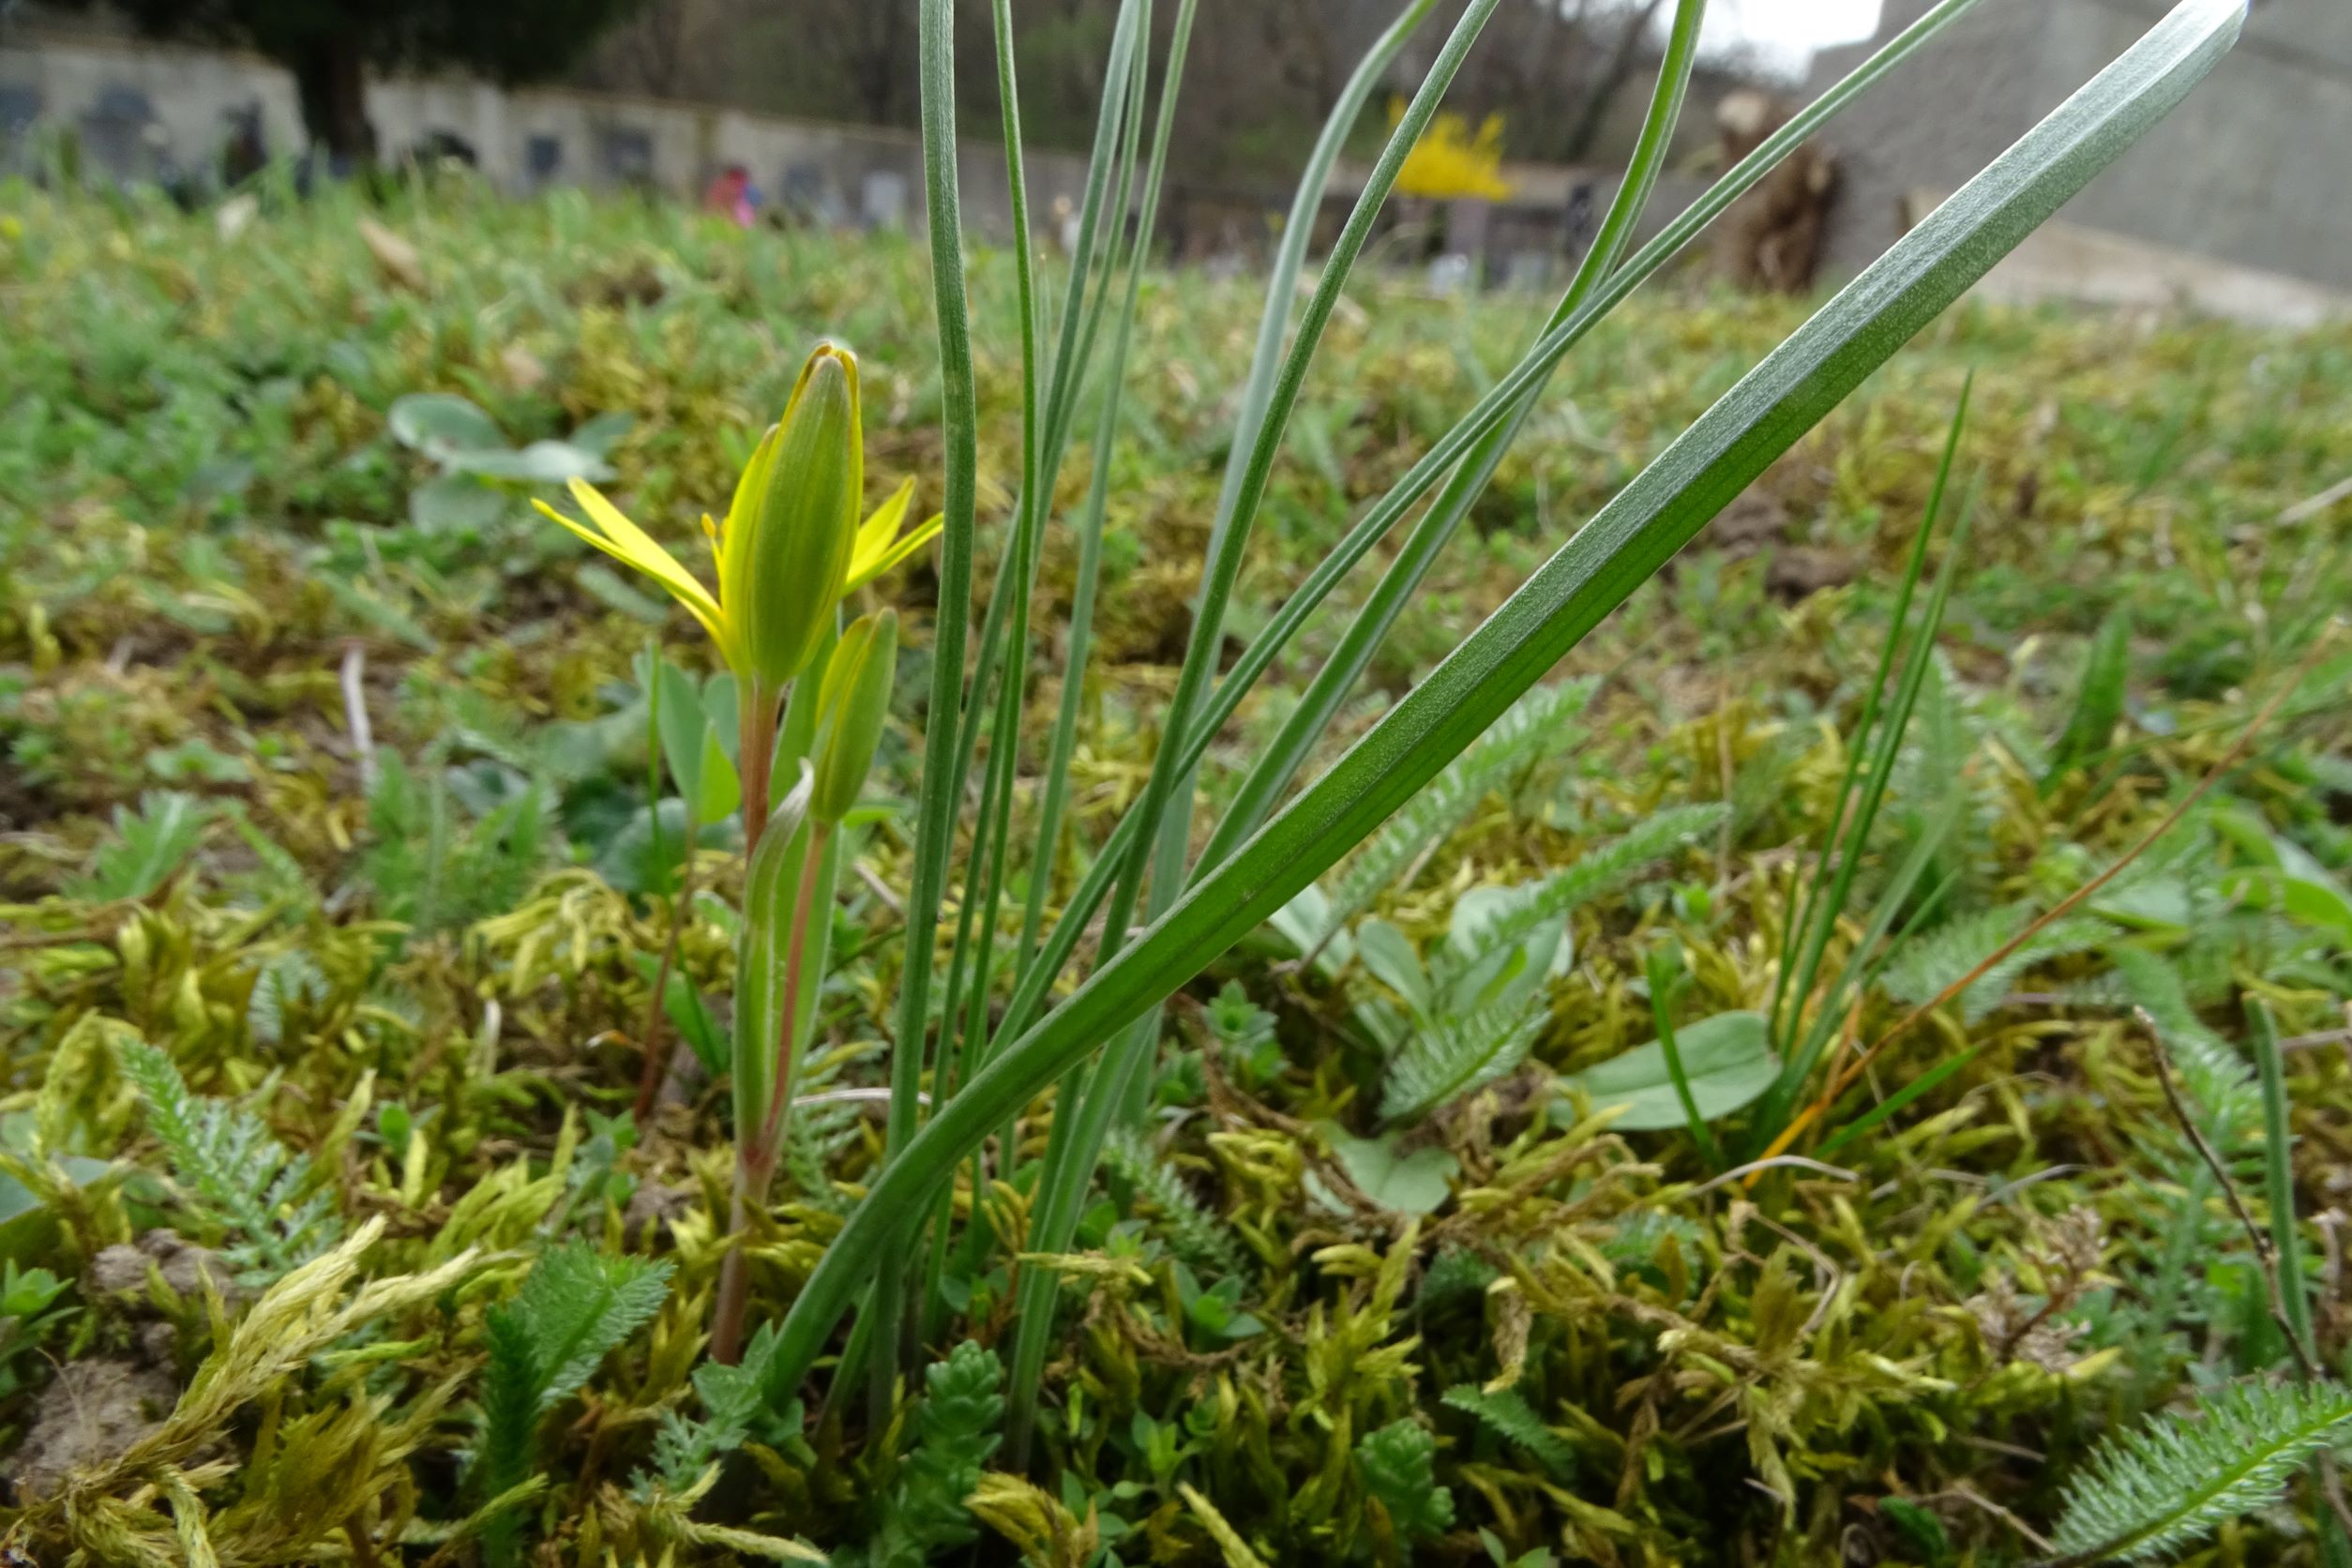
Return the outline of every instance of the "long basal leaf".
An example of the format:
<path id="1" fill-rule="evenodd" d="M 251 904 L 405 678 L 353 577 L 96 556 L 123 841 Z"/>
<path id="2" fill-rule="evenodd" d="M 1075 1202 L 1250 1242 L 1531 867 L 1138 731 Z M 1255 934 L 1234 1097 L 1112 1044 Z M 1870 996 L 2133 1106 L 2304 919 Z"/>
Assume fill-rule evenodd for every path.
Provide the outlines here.
<path id="1" fill-rule="evenodd" d="M 809 1277 L 781 1330 L 777 1362 L 788 1383 L 806 1374 L 861 1285 L 920 1214 L 930 1188 L 1006 1116 L 1274 912 L 1420 789 L 1596 625 L 1843 398 L 2186 95 L 2234 42 L 2244 14 L 2241 0 L 2185 0 L 2150 32 L 1925 219 L 1760 363 L 1676 441 L 1329 771 L 1060 1006 L 1003 1049 L 880 1176 Z"/>

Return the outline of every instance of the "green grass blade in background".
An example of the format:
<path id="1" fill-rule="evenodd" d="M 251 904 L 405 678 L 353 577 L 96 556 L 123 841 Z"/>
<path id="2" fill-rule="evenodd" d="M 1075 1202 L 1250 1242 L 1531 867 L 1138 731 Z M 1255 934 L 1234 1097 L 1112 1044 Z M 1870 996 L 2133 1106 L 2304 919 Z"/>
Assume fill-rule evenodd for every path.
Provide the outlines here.
<path id="1" fill-rule="evenodd" d="M 1846 104 L 1877 83 L 1980 0 L 1944 0 L 1888 43 L 1743 158 L 1608 278 L 1595 297 L 1532 345 L 1507 380 L 1494 388 L 1330 550 L 1250 642 L 1208 700 L 1186 746 L 1186 776 L 1198 765 L 1214 733 L 1232 717 L 1256 683 L 1343 577 L 1443 474 L 1505 416 L 1508 406 L 1528 393 L 1584 335 Z M 1019 982 L 1005 1028 L 1016 1032 L 1043 997 L 1113 885 L 1115 866 L 1134 840 L 1132 807 L 1100 852 L 1114 866 L 1092 867 L 1066 905 L 1038 965 Z"/>
<path id="2" fill-rule="evenodd" d="M 1225 614 L 1289 415 L 1351 269 L 1403 165 L 1499 0 L 1471 0 L 1400 116 L 1330 251 L 1280 367 L 1267 405 L 1247 437 L 1249 456 L 1229 511 L 1222 506 L 1208 547 L 1192 625 L 1173 693 L 1162 716 L 1160 741 L 1138 809 L 1146 829 L 1127 852 L 1110 897 L 1103 943 L 1106 955 L 1118 950 L 1142 894 L 1147 869 L 1153 870 L 1152 917 L 1173 901 L 1182 882 L 1192 800 L 1192 772 L 1183 764 L 1187 720 L 1214 678 Z M 1032 1224 L 1031 1249 L 1053 1253 L 1066 1246 L 1110 1125 L 1123 1109 L 1129 1110 L 1158 1033 L 1151 1019 L 1133 1019 L 1077 1098 L 1076 1113 L 1056 1116 Z M 1008 1452 L 1018 1462 L 1025 1453 L 1036 1380 L 1047 1347 L 1055 1276 L 1031 1270 L 1021 1278 L 1008 1421 Z M 1270 296 L 1270 316 L 1281 303 Z"/>
<path id="3" fill-rule="evenodd" d="M 1888 632 L 1847 749 L 1846 763 L 1828 820 L 1834 835 L 1842 829 L 1887 688 L 1901 636 L 1941 510 L 1965 423 L 1969 387 L 1965 383 L 1931 486 L 1922 519 L 1888 618 Z M 1790 916 L 1784 922 L 1771 1004 L 1766 1013 L 1776 1034 L 1786 1035 L 1793 1026 L 1782 1016 L 1790 983 L 1800 966 L 1800 953 L 1811 942 L 1824 871 L 1838 852 L 1835 843 L 1826 846 Z M 1796 989 L 1795 1006 L 1801 1010 L 1810 988 L 1810 977 Z"/>
<path id="4" fill-rule="evenodd" d="M 1200 855 L 1201 869 L 1219 864 L 1260 823 L 1311 754 L 1413 592 L 1488 484 L 1534 409 L 1549 378 L 1548 369 L 1499 426 L 1464 458 L 1366 599 L 1349 614 L 1337 644 L 1315 673 L 1277 735 L 1243 778 Z M 1687 89 L 1707 0 L 1681 0 L 1673 20 L 1652 98 L 1627 171 L 1590 249 L 1546 324 L 1547 331 L 1567 323 L 1605 279 L 1622 255 L 1665 162 Z"/>
<path id="5" fill-rule="evenodd" d="M 1123 403 L 1123 382 L 1141 282 L 1147 267 L 1168 149 L 1172 140 L 1179 86 L 1199 0 L 1180 0 L 1162 76 L 1159 116 L 1138 209 L 1136 235 L 1128 255 L 1128 285 L 1108 356 L 1092 454 L 1089 489 L 1077 526 L 1079 551 L 1068 620 L 1062 687 L 1043 779 L 1033 871 L 1024 912 L 1017 973 L 1025 977 L 1036 953 L 1046 902 L 1049 896 L 1068 795 L 1068 773 L 1075 747 L 1100 574 L 1103 526 Z"/>
<path id="6" fill-rule="evenodd" d="M 964 266 L 957 168 L 952 0 L 922 0 L 918 34 L 927 218 L 941 362 L 944 490 L 937 601 L 916 834 L 906 899 L 906 933 L 895 1032 L 883 1165 L 898 1157 L 915 1135 L 926 1055 L 938 919 L 955 844 L 959 775 L 950 770 L 964 701 L 964 670 L 973 559 L 977 444 L 977 416 Z M 901 1274 L 876 1270 L 875 1319 L 895 1327 L 901 1309 Z M 896 1361 L 896 1336 L 884 1340 L 883 1362 Z"/>
<path id="7" fill-rule="evenodd" d="M 779 1331 L 777 1372 L 793 1384 L 811 1367 L 854 1295 L 920 1214 L 930 1190 L 1001 1121 L 1278 909 L 1416 792 L 1798 438 L 2006 253 L 2182 99 L 2234 43 L 2244 13 L 2236 0 L 2184 0 L 2141 39 L 1918 225 L 1720 399 L 1332 768 L 1220 867 L 1054 1010 L 1010 1045 L 924 1128 L 903 1156 L 881 1174 L 811 1274 Z"/>
<path id="8" fill-rule="evenodd" d="M 1137 39 L 1149 12 L 1145 0 L 1125 0 L 1113 34 L 1075 256 L 1062 315 L 1063 326 L 1041 412 L 1038 395 L 1041 366 L 1023 159 L 1010 5 L 1001 0 L 994 9 L 1007 175 L 1011 191 L 1022 353 L 1023 424 L 1022 488 L 1011 528 L 1009 548 L 989 596 L 978 663 L 956 750 L 956 789 L 959 798 L 966 788 L 984 721 L 994 737 L 972 849 L 969 852 L 942 1009 L 941 1058 L 950 1061 L 966 986 L 985 1003 L 998 894 L 1004 867 L 1019 731 L 1018 718 L 1027 675 L 1029 611 L 1043 526 L 1061 457 L 1072 384 L 1081 373 L 1074 359 L 1092 334 L 1079 332 L 1095 233 L 1126 100 L 1125 77 L 1139 56 Z M 959 1055 L 972 1059 L 981 1045 L 974 1031 L 964 1037 Z M 1000 682 L 996 701 L 990 705 L 991 682 Z"/>

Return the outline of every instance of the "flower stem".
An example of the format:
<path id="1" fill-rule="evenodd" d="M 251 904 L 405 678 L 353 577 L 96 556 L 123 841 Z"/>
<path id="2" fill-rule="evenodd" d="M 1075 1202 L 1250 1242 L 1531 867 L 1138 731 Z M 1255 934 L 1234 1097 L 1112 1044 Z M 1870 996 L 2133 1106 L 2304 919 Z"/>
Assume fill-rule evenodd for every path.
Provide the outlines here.
<path id="1" fill-rule="evenodd" d="M 740 1359 L 748 1293 L 748 1263 L 744 1238 L 753 1210 L 764 1205 L 779 1155 L 785 1111 L 790 1102 L 790 1072 L 797 1035 L 807 931 L 829 827 L 821 822 L 811 824 L 793 907 L 769 1099 L 756 1133 L 748 1137 L 738 1128 L 738 1157 L 731 1208 L 730 1229 L 734 1238 L 723 1261 L 714 1315 L 711 1354 L 721 1364 L 735 1364 Z"/>
<path id="2" fill-rule="evenodd" d="M 746 679 L 740 683 L 738 770 L 746 862 L 756 850 L 770 809 L 770 777 L 776 741 L 777 711 L 783 693 L 766 688 L 757 680 Z"/>

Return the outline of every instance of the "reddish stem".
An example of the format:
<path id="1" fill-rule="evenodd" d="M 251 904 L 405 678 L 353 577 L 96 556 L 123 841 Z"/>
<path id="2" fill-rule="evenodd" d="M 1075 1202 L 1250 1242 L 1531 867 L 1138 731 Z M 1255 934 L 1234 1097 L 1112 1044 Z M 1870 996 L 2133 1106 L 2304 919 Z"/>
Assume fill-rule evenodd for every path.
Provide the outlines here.
<path id="1" fill-rule="evenodd" d="M 790 1102 L 789 1082 L 809 923 L 819 867 L 830 831 L 824 822 L 812 823 L 794 903 L 780 1009 L 781 1018 L 769 1100 L 757 1136 L 740 1144 L 729 1229 L 737 1237 L 724 1259 L 714 1315 L 712 1358 L 723 1364 L 734 1364 L 740 1358 L 748 1292 L 748 1260 L 741 1239 L 754 1208 L 763 1204 L 778 1158 L 784 1113 Z"/>

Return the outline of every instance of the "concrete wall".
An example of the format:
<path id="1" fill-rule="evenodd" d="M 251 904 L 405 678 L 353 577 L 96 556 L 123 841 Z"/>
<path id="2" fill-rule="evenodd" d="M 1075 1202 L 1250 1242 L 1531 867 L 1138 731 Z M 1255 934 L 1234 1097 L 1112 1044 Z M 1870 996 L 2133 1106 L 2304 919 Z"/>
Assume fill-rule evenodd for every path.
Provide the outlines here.
<path id="1" fill-rule="evenodd" d="M 2342 289 L 2352 286 L 2352 7 L 2344 0 L 2257 0 L 2241 43 L 2172 115 L 2072 202 L 2062 216 L 2073 223 Z M 1823 137 L 1842 161 L 1843 180 L 1828 260 L 1833 273 L 1849 273 L 1867 264 L 1902 232 L 1905 201 L 1914 190 L 1952 190 L 2136 38 L 2167 8 L 2156 0 L 1989 0 L 1838 118 Z M 1817 93 L 1863 59 L 1876 43 L 1827 52 L 1816 61 L 1810 85 Z M 1925 12 L 1928 0 L 1886 0 L 1880 41 Z"/>
<path id="2" fill-rule="evenodd" d="M 921 148 L 913 135 L 885 128 L 840 126 L 635 98 L 550 89 L 507 90 L 462 79 L 419 78 L 373 82 L 368 102 L 382 148 L 396 154 L 436 135 L 458 138 L 473 150 L 482 174 L 502 189 L 522 194 L 551 185 L 653 188 L 690 199 L 724 165 L 743 163 L 767 198 L 816 221 L 846 226 L 922 225 Z M 70 131 L 85 177 L 125 181 L 211 176 L 242 115 L 253 115 L 271 154 L 295 154 L 305 145 L 292 78 L 255 55 L 98 39 L 35 37 L 0 43 L 0 168 L 35 160 L 46 138 Z M 999 237 L 1010 232 L 1009 205 L 1001 153 L 976 143 L 960 150 L 959 185 L 968 225 Z M 1083 199 L 1084 158 L 1033 150 L 1026 163 L 1033 215 L 1049 224 L 1058 199 Z"/>

